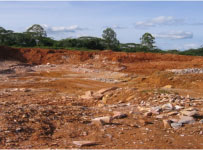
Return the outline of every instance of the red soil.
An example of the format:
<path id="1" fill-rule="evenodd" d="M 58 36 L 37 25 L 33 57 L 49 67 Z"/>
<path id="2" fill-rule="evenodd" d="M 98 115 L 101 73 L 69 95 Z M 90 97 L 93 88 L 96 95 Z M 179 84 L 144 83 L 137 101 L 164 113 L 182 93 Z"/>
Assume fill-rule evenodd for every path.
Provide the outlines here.
<path id="1" fill-rule="evenodd" d="M 109 51 L 100 51 L 92 52 L 82 51 L 60 50 L 43 49 L 37 48 L 18 48 L 0 47 L 0 58 L 3 59 L 9 59 L 18 60 L 24 62 L 36 64 L 55 63 L 55 64 L 64 63 L 61 59 L 62 56 L 67 56 L 69 60 L 69 62 L 73 62 L 84 61 L 93 59 L 95 55 L 99 55 L 102 58 L 106 57 L 105 58 L 110 61 L 114 61 L 124 63 L 144 62 L 148 62 L 153 61 L 153 62 L 164 61 L 174 61 L 183 62 L 181 61 L 188 62 L 186 61 L 193 62 L 203 62 L 203 58 L 202 57 L 190 56 L 186 56 L 171 54 L 148 53 L 141 52 L 137 53 L 135 53 L 115 52 Z"/>

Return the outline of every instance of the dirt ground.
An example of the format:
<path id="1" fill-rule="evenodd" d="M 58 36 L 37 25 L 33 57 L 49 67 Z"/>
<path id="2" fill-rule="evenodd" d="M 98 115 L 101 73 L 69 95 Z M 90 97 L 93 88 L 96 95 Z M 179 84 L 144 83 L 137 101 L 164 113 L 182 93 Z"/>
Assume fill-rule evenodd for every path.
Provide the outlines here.
<path id="1" fill-rule="evenodd" d="M 143 53 L 132 53 L 114 52 L 107 50 L 101 52 L 97 51 L 91 52 L 40 49 L 34 48 L 24 48 L 20 49 L 16 48 L 0 47 L 0 149 L 11 148 L 27 149 L 40 148 L 58 148 L 115 149 L 130 148 L 155 149 L 159 148 L 168 149 L 203 149 L 203 57 L 186 56 L 167 54 Z M 180 69 L 174 71 L 171 69 Z"/>

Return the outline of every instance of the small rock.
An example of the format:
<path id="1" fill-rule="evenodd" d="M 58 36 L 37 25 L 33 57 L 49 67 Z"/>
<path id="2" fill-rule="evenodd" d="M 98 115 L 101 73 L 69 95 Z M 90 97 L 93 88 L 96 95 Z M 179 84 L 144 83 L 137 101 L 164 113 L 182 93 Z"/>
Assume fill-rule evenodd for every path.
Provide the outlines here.
<path id="1" fill-rule="evenodd" d="M 105 134 L 105 136 L 106 136 L 111 139 L 112 139 L 113 136 L 110 134 Z"/>
<path id="2" fill-rule="evenodd" d="M 173 127 L 175 129 L 180 129 L 178 128 L 182 127 L 182 123 L 171 123 L 171 127 Z"/>
<path id="3" fill-rule="evenodd" d="M 193 107 L 190 107 L 185 109 L 187 111 L 192 111 L 197 110 L 195 111 L 199 110 Z"/>
<path id="4" fill-rule="evenodd" d="M 30 92 L 32 90 L 30 89 L 24 89 L 23 92 Z"/>
<path id="5" fill-rule="evenodd" d="M 125 100 L 128 101 L 129 101 L 135 98 L 135 96 L 133 95 L 129 97 Z"/>
<path id="6" fill-rule="evenodd" d="M 171 103 L 167 103 L 167 104 L 162 105 L 162 110 L 169 110 L 169 111 L 173 110 L 173 105 Z"/>
<path id="7" fill-rule="evenodd" d="M 103 125 L 108 124 L 112 122 L 112 117 L 108 116 L 104 116 L 106 117 L 101 117 L 93 119 L 92 120 L 92 124 L 99 125 Z"/>
<path id="8" fill-rule="evenodd" d="M 73 145 L 74 144 L 81 147 L 84 146 L 89 146 L 98 145 L 98 143 L 93 141 L 73 141 Z"/>
<path id="9" fill-rule="evenodd" d="M 199 122 L 199 123 L 203 124 L 203 120 L 202 118 Z"/>
<path id="10" fill-rule="evenodd" d="M 99 103 L 98 106 L 99 107 L 104 107 L 106 105 L 104 104 Z"/>
<path id="11" fill-rule="evenodd" d="M 181 116 L 179 121 L 178 122 L 178 123 L 185 124 L 191 124 L 195 122 L 194 118 L 193 117 L 185 116 Z"/>
<path id="12" fill-rule="evenodd" d="M 139 125 L 135 123 L 131 123 L 129 126 L 137 128 L 141 128 L 140 127 Z"/>
<path id="13" fill-rule="evenodd" d="M 139 106 L 137 107 L 139 111 L 149 111 L 150 109 L 151 108 L 147 108 Z"/>
<path id="14" fill-rule="evenodd" d="M 85 99 L 92 99 L 93 98 L 92 94 L 93 96 L 93 92 L 91 91 L 87 91 L 85 94 L 85 95 L 80 96 L 80 98 Z"/>
<path id="15" fill-rule="evenodd" d="M 166 117 L 162 114 L 158 115 L 155 117 L 158 119 L 163 119 L 161 118 Z"/>
<path id="16" fill-rule="evenodd" d="M 149 124 L 153 124 L 153 123 L 143 119 L 139 119 L 139 123 L 144 126 Z"/>
<path id="17" fill-rule="evenodd" d="M 151 112 L 154 114 L 159 114 L 162 110 L 163 109 L 159 106 L 155 107 L 153 107 L 151 108 Z"/>
<path id="18" fill-rule="evenodd" d="M 128 115 L 120 112 L 115 111 L 114 113 L 113 111 L 114 116 L 113 114 L 113 119 L 120 119 L 128 117 L 126 116 Z"/>
<path id="19" fill-rule="evenodd" d="M 105 104 L 107 103 L 107 98 L 108 100 L 109 95 L 106 95 L 102 97 L 102 101 L 104 105 Z"/>
<path id="20" fill-rule="evenodd" d="M 167 85 L 162 88 L 169 89 L 173 88 L 173 86 L 171 85 Z"/>
<path id="21" fill-rule="evenodd" d="M 81 135 L 86 136 L 88 135 L 88 132 L 84 131 L 84 133 L 83 131 Z"/>
<path id="22" fill-rule="evenodd" d="M 170 116 L 177 115 L 179 113 L 176 111 L 172 111 L 174 112 L 170 112 L 166 115 Z"/>
<path id="23" fill-rule="evenodd" d="M 184 110 L 182 110 L 181 113 L 182 115 L 189 116 L 194 116 L 198 115 L 198 112 L 195 110 L 190 111 Z"/>
<path id="24" fill-rule="evenodd" d="M 184 107 L 177 105 L 175 106 L 175 110 L 179 110 L 184 108 Z"/>
<path id="25" fill-rule="evenodd" d="M 150 116 L 152 116 L 152 112 L 146 112 L 144 115 L 145 117 Z"/>
<path id="26" fill-rule="evenodd" d="M 163 120 L 164 127 L 165 129 L 170 128 L 171 128 L 171 121 L 169 120 Z"/>
<path id="27" fill-rule="evenodd" d="M 174 118 L 170 119 L 172 123 L 178 123 L 178 119 L 172 119 Z"/>

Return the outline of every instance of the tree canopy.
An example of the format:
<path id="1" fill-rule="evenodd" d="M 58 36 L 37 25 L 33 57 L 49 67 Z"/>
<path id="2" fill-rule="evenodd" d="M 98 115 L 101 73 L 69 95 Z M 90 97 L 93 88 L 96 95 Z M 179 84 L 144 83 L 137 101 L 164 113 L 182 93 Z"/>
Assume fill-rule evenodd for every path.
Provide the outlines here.
<path id="1" fill-rule="evenodd" d="M 150 33 L 146 33 L 140 38 L 141 42 L 142 45 L 148 47 L 146 48 L 153 49 L 154 48 L 155 38 L 156 37 L 153 37 Z"/>
<path id="2" fill-rule="evenodd" d="M 28 32 L 36 34 L 36 36 L 43 37 L 47 37 L 47 34 L 43 27 L 37 24 L 36 24 L 32 25 L 32 26 L 28 28 L 26 32 Z"/>
<path id="3" fill-rule="evenodd" d="M 111 28 L 106 28 L 103 32 L 102 36 L 105 41 L 106 44 L 108 49 L 113 49 L 113 50 L 118 48 L 119 46 L 119 42 L 116 37 L 117 36 L 115 31 Z"/>

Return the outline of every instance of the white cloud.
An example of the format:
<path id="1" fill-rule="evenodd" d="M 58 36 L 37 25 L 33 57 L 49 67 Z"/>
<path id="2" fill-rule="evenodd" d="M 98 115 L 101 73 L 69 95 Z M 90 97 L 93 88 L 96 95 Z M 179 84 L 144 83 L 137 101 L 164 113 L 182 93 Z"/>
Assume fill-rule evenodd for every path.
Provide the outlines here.
<path id="1" fill-rule="evenodd" d="M 171 31 L 169 32 L 165 33 L 167 32 L 157 34 L 153 34 L 154 37 L 156 38 L 160 38 L 175 39 L 189 39 L 193 38 L 193 33 L 192 32 L 178 31 Z"/>
<path id="2" fill-rule="evenodd" d="M 117 25 L 113 25 L 112 28 L 115 29 L 125 29 L 126 27 L 121 26 Z"/>
<path id="3" fill-rule="evenodd" d="M 163 25 L 175 25 L 184 24 L 184 20 L 183 19 L 179 19 L 175 18 L 172 16 L 158 16 L 160 17 L 156 17 L 145 21 L 138 21 L 135 23 L 135 27 L 140 27 L 142 28 L 151 27 Z"/>
<path id="4" fill-rule="evenodd" d="M 42 25 L 48 33 L 54 34 L 61 33 L 74 32 L 84 30 L 88 29 L 86 28 L 82 28 L 77 25 L 67 26 L 51 26 L 53 27 L 46 25 Z"/>
<path id="5" fill-rule="evenodd" d="M 124 29 L 128 28 L 123 26 L 117 25 L 114 25 L 110 26 L 105 26 L 101 27 L 104 29 L 106 28 L 119 29 Z"/>

